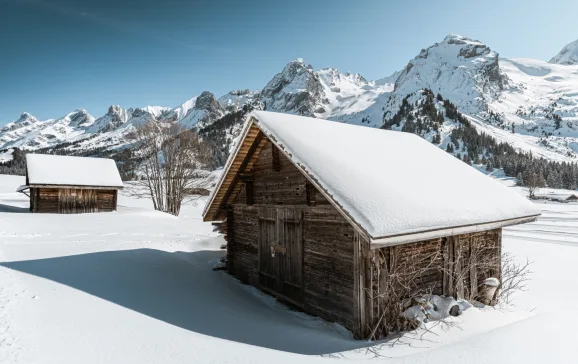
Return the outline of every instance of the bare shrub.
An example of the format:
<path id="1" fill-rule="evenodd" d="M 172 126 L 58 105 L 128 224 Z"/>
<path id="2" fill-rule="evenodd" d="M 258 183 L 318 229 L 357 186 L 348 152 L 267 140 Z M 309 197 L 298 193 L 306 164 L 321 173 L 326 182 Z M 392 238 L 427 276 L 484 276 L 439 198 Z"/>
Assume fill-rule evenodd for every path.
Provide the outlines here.
<path id="1" fill-rule="evenodd" d="M 508 304 L 512 302 L 514 292 L 525 291 L 527 288 L 526 284 L 530 280 L 530 276 L 532 272 L 530 269 L 532 263 L 526 257 L 526 260 L 521 262 L 517 261 L 511 253 L 504 253 L 502 256 L 502 272 L 501 283 L 496 294 L 496 301 Z"/>
<path id="2" fill-rule="evenodd" d="M 374 262 L 374 277 L 373 281 L 376 286 L 371 288 L 375 290 L 379 287 L 379 294 L 374 297 L 374 304 L 378 312 L 378 320 L 371 329 L 369 340 L 385 336 L 391 332 L 400 333 L 407 330 L 417 328 L 417 322 L 407 319 L 402 315 L 405 310 L 414 303 L 412 299 L 419 296 L 431 295 L 433 287 L 421 284 L 423 277 L 438 271 L 443 258 L 442 254 L 437 250 L 426 255 L 418 255 L 419 261 L 412 259 L 402 259 L 396 254 L 396 250 L 385 251 L 380 249 L 373 258 Z"/>
<path id="3" fill-rule="evenodd" d="M 478 282 L 478 277 L 482 280 L 491 277 L 499 279 L 500 284 L 490 304 L 502 303 L 510 303 L 514 292 L 524 290 L 531 274 L 529 261 L 519 262 L 509 253 L 499 254 L 499 246 L 472 239 L 458 242 L 450 260 L 447 251 L 433 250 L 428 254 L 405 254 L 399 256 L 396 249 L 377 250 L 372 258 L 373 272 L 372 282 L 375 286 L 366 288 L 369 297 L 373 297 L 373 307 L 378 321 L 373 322 L 368 339 L 371 340 L 384 337 L 394 332 L 399 337 L 406 331 L 419 328 L 419 322 L 405 318 L 402 314 L 411 306 L 425 304 L 416 298 L 431 297 L 432 293 L 441 291 L 440 287 L 431 282 L 423 282 L 425 277 L 441 273 L 447 281 L 443 283 L 445 292 L 448 296 L 464 299 L 470 302 L 481 301 L 479 288 L 483 281 Z M 442 320 L 441 324 L 451 326 L 450 322 Z M 427 329 L 422 327 L 425 331 L 420 336 L 427 333 Z"/>

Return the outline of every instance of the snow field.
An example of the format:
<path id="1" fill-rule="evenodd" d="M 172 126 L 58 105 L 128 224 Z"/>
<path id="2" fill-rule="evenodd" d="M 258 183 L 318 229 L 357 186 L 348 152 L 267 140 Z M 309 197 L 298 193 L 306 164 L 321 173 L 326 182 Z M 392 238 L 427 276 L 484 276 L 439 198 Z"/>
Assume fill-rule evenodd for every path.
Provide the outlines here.
<path id="1" fill-rule="evenodd" d="M 578 354 L 573 342 L 576 317 L 571 310 L 578 297 L 578 292 L 572 289 L 578 276 L 578 256 L 574 240 L 560 245 L 562 234 L 574 235 L 578 230 L 578 204 L 538 204 L 544 214 L 537 223 L 504 229 L 504 250 L 533 261 L 533 274 L 527 291 L 516 295 L 515 308 L 489 309 L 469 309 L 446 324 L 431 324 L 429 332 L 408 333 L 396 341 L 373 343 L 353 340 L 342 327 L 291 310 L 253 288 L 243 285 L 225 273 L 210 270 L 214 263 L 225 252 L 219 249 L 224 240 L 212 232 L 211 224 L 201 223 L 201 206 L 185 206 L 179 218 L 152 211 L 150 201 L 133 199 L 121 194 L 118 212 L 77 215 L 28 214 L 26 197 L 12 191 L 23 182 L 23 177 L 0 176 L 0 363 L 123 363 L 326 363 L 334 357 L 349 362 L 364 362 L 372 358 L 385 363 L 571 363 Z"/>

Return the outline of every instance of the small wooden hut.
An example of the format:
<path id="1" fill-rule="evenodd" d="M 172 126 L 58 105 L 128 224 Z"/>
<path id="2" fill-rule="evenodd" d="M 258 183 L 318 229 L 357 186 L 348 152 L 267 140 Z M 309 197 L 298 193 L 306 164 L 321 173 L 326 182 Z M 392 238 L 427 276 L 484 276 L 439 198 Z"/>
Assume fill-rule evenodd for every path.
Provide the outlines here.
<path id="1" fill-rule="evenodd" d="M 578 201 L 578 196 L 574 195 L 576 194 L 571 194 L 571 195 L 565 198 L 565 201 L 569 202 L 573 202 Z"/>
<path id="2" fill-rule="evenodd" d="M 18 192 L 29 193 L 31 212 L 59 213 L 65 214 L 115 211 L 117 207 L 117 192 L 124 187 L 115 162 L 111 159 L 35 154 L 26 154 L 27 165 L 26 178 L 26 185 L 19 188 Z"/>
<path id="3" fill-rule="evenodd" d="M 214 221 L 227 237 L 227 271 L 242 281 L 255 286 L 313 315 L 342 324 L 360 338 L 381 338 L 397 327 L 399 315 L 392 317 L 393 307 L 418 294 L 428 293 L 458 297 L 475 297 L 481 282 L 490 277 L 500 278 L 501 230 L 504 226 L 534 221 L 540 213 L 531 202 L 435 146 L 413 134 L 375 129 L 311 118 L 260 111 L 250 114 L 238 144 L 203 212 L 204 221 Z"/>

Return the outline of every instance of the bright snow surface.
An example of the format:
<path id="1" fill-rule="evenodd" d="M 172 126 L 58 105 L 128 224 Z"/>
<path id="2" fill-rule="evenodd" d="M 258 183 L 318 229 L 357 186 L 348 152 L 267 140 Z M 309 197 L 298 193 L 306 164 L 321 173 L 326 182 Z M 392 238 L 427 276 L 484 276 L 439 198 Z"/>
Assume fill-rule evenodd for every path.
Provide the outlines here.
<path id="1" fill-rule="evenodd" d="M 213 363 L 329 363 L 338 358 L 347 363 L 376 358 L 379 363 L 475 364 L 496 363 L 574 363 L 578 354 L 574 332 L 577 320 L 572 309 L 578 297 L 575 287 L 578 274 L 578 204 L 539 203 L 544 213 L 538 222 L 506 228 L 503 235 L 504 251 L 515 254 L 519 260 L 531 259 L 533 272 L 526 291 L 516 295 L 516 308 L 486 309 L 468 309 L 450 325 L 433 324 L 428 332 L 407 333 L 398 341 L 372 343 L 354 340 L 339 326 L 290 310 L 253 288 L 242 284 L 224 272 L 211 271 L 211 267 L 225 252 L 218 247 L 225 241 L 212 232 L 211 224 L 201 222 L 199 206 L 184 206 L 180 218 L 153 211 L 151 201 L 132 199 L 121 193 L 118 212 L 75 215 L 29 214 L 27 196 L 12 192 L 25 178 L 0 175 L 0 363 L 86 364 Z M 557 191 L 544 191 L 550 195 Z"/>
<path id="2" fill-rule="evenodd" d="M 372 237 L 376 238 L 507 220 L 538 215 L 539 211 L 532 203 L 437 147 L 413 134 L 364 127 L 286 114 L 256 111 L 251 114 L 257 118 L 259 127 L 282 147 L 295 163 L 303 167 Z"/>
<path id="3" fill-rule="evenodd" d="M 69 185 L 86 186 L 120 187 L 124 187 L 115 162 L 111 159 L 53 155 L 35 154 L 27 154 L 26 156 L 29 184 Z"/>

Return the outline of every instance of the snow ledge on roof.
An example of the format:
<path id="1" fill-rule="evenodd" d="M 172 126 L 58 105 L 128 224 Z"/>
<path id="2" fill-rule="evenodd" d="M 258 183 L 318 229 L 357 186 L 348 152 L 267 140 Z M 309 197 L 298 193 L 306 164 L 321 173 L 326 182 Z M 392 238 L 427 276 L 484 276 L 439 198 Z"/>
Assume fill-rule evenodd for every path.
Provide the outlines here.
<path id="1" fill-rule="evenodd" d="M 490 224 L 487 229 L 535 220 L 541 213 L 531 202 L 501 184 L 419 137 L 412 134 L 351 125 L 325 120 L 271 112 L 255 111 L 249 117 L 247 127 L 253 122 L 303 171 L 335 204 L 373 239 L 384 239 L 388 237 L 419 234 L 427 237 L 424 233 L 432 231 L 448 233 L 456 228 Z M 478 231 L 477 227 L 459 230 L 467 232 Z M 398 242 L 409 242 L 406 237 Z"/>
<path id="2" fill-rule="evenodd" d="M 37 154 L 26 154 L 28 181 L 29 185 L 55 185 L 78 186 L 108 187 L 121 188 L 124 186 L 115 162 L 111 159 L 53 155 Z"/>

